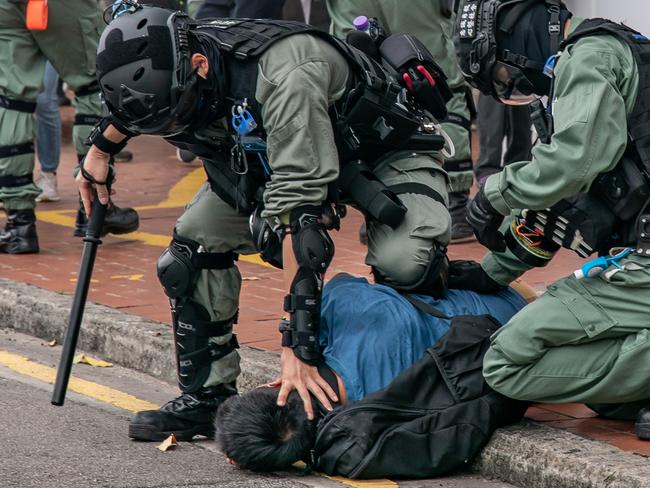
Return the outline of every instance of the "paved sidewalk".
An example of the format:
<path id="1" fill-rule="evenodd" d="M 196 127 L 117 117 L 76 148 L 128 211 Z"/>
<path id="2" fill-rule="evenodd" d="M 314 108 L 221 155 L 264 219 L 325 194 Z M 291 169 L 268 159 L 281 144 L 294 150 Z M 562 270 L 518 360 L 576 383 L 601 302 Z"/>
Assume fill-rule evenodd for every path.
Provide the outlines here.
<path id="1" fill-rule="evenodd" d="M 89 300 L 130 314 L 165 323 L 169 322 L 168 304 L 156 277 L 155 263 L 157 258 L 169 241 L 174 223 L 197 188 L 205 179 L 200 163 L 183 164 L 176 159 L 173 148 L 161 139 L 140 136 L 127 146 L 135 155 L 131 163 L 118 163 L 115 203 L 120 206 L 133 206 L 139 211 L 141 223 L 139 231 L 122 237 L 108 236 L 99 250 Z M 62 163 L 59 173 L 60 202 L 40 204 L 37 210 L 41 254 L 25 256 L 0 256 L 0 277 L 34 285 L 55 292 L 71 294 L 74 290 L 82 242 L 71 235 L 78 200 L 71 176 L 74 158 L 72 146 L 68 143 L 63 146 Z M 239 265 L 244 280 L 237 331 L 240 343 L 260 350 L 279 351 L 277 322 L 280 315 L 283 292 L 282 272 L 265 265 L 256 256 L 242 256 Z M 583 405 L 540 405 L 530 409 L 528 415 L 532 419 L 588 438 L 605 442 L 630 452 L 650 456 L 650 442 L 641 442 L 634 436 L 632 423 L 596 419 L 594 414 Z M 343 272 L 369 277 L 369 268 L 363 264 L 364 248 L 358 243 L 357 232 L 362 220 L 358 212 L 350 211 L 341 231 L 334 234 L 337 252 L 328 276 Z M 561 252 L 547 268 L 535 270 L 526 275 L 525 280 L 538 290 L 543 290 L 546 284 L 573 271 L 581 261 L 570 252 Z M 480 259 L 485 252 L 477 243 L 451 246 L 450 259 Z M 70 112 L 64 108 L 64 117 L 70 118 Z"/>

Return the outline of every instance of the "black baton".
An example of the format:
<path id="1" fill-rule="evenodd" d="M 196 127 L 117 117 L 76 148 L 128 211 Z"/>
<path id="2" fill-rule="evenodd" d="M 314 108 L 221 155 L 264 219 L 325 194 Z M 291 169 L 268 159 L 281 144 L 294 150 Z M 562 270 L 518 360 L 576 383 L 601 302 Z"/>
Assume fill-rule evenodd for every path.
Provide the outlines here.
<path id="1" fill-rule="evenodd" d="M 84 243 L 79 273 L 68 324 L 63 343 L 63 348 L 59 364 L 51 403 L 57 406 L 63 406 L 69 381 L 73 361 L 92 275 L 93 268 L 98 247 L 102 242 L 100 237 L 105 217 L 107 206 L 100 203 L 96 193 L 92 205 L 90 218 L 88 223 L 86 235 L 83 239 Z"/>

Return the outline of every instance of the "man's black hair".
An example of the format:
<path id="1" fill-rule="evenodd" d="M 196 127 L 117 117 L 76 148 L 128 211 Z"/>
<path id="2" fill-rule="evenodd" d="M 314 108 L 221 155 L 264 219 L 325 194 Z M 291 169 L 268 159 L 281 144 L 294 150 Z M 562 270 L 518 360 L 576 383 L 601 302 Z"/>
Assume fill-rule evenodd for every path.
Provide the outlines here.
<path id="1" fill-rule="evenodd" d="M 272 471 L 286 469 L 297 461 L 307 459 L 315 439 L 315 423 L 308 420 L 300 397 L 295 391 L 290 394 L 284 407 L 277 406 L 278 388 L 261 387 L 240 396 L 231 397 L 219 407 L 216 422 L 217 440 L 223 452 L 240 467 L 254 471 Z"/>

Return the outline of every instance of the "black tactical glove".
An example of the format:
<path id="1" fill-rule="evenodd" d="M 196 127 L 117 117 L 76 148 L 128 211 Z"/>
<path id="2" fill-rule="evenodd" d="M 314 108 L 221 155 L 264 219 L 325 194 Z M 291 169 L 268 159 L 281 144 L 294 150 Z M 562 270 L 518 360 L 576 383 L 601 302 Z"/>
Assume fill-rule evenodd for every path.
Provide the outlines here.
<path id="1" fill-rule="evenodd" d="M 474 261 L 463 260 L 450 261 L 448 278 L 450 289 L 461 289 L 468 290 L 483 294 L 487 294 L 494 293 L 506 288 L 495 281 L 484 271 L 480 264 Z"/>
<path id="2" fill-rule="evenodd" d="M 475 198 L 469 204 L 466 217 L 467 221 L 473 229 L 475 235 L 480 243 L 492 251 L 503 252 L 506 247 L 503 234 L 498 230 L 504 219 L 503 215 L 496 211 L 485 195 L 483 187 L 481 187 Z"/>

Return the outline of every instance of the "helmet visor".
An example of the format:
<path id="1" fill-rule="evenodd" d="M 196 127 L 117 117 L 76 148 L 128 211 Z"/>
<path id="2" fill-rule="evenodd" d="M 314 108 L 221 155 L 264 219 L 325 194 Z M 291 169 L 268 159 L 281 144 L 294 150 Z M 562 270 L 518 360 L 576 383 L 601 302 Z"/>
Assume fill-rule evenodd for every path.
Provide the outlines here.
<path id="1" fill-rule="evenodd" d="M 494 93 L 501 102 L 508 105 L 527 105 L 542 97 L 535 94 L 533 85 L 520 68 L 508 64 L 497 60 L 492 68 L 491 76 Z"/>

